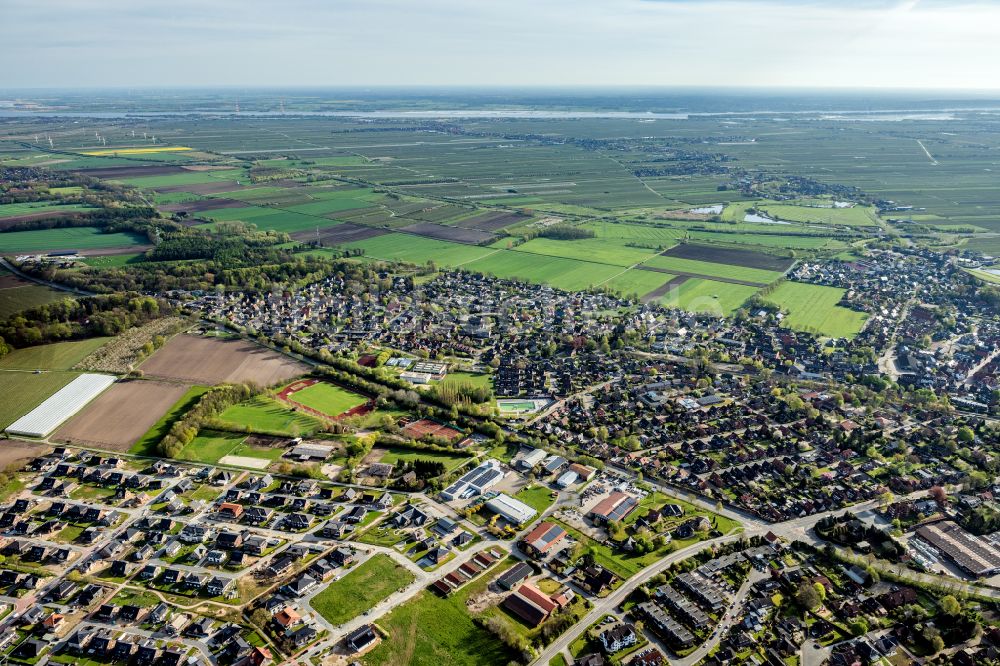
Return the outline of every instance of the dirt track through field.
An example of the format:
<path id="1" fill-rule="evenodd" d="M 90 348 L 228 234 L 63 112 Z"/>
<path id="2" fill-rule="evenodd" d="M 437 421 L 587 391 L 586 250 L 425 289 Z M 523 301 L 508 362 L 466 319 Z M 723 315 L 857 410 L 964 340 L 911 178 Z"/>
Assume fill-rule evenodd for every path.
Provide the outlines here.
<path id="1" fill-rule="evenodd" d="M 246 340 L 229 340 L 185 334 L 174 337 L 162 348 L 141 365 L 141 369 L 148 376 L 184 382 L 211 385 L 224 382 L 243 382 L 250 381 L 265 386 L 287 381 L 309 371 L 308 366 Z"/>
<path id="2" fill-rule="evenodd" d="M 680 275 L 670 280 L 656 289 L 646 294 L 640 298 L 641 303 L 648 303 L 657 300 L 665 295 L 671 290 L 678 287 L 691 278 L 686 275 Z"/>
<path id="3" fill-rule="evenodd" d="M 155 424 L 160 417 L 183 396 L 188 387 L 182 384 L 137 380 L 116 383 L 63 425 L 52 437 L 53 441 L 75 443 L 115 451 L 126 451 Z"/>

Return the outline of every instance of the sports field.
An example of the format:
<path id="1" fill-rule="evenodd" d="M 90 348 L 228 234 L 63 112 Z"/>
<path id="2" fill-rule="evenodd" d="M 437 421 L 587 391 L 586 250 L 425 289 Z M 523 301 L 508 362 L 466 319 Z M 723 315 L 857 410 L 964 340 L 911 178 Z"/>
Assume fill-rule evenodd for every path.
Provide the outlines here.
<path id="1" fill-rule="evenodd" d="M 316 410 L 331 417 L 337 416 L 349 410 L 362 405 L 369 401 L 365 397 L 325 382 L 319 382 L 301 390 L 296 391 L 289 396 L 290 400 Z"/>
<path id="2" fill-rule="evenodd" d="M 859 332 L 867 319 L 867 315 L 838 305 L 845 292 L 841 289 L 832 287 L 785 281 L 763 299 L 778 306 L 786 315 L 781 324 L 791 329 L 809 332 L 823 336 L 852 338 Z"/>
<path id="3" fill-rule="evenodd" d="M 317 419 L 284 406 L 272 399 L 264 396 L 259 396 L 250 401 L 229 407 L 217 419 L 224 424 L 230 424 L 240 427 L 250 428 L 254 432 L 295 436 L 312 434 L 322 426 Z"/>

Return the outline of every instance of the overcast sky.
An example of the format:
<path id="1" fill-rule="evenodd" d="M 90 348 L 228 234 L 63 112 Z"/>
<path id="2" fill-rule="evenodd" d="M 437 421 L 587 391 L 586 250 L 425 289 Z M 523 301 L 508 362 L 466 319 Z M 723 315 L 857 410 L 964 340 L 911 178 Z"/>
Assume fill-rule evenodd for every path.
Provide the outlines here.
<path id="1" fill-rule="evenodd" d="M 1000 0 L 377 0 L 0 0 L 0 87 L 111 86 L 236 86 L 519 85 L 645 85 L 870 87 L 1000 89 Z"/>

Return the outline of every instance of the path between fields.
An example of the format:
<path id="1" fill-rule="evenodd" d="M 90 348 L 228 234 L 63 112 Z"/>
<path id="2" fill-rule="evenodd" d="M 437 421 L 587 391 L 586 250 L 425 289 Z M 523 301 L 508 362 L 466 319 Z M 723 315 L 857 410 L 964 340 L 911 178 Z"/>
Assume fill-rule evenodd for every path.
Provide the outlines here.
<path id="1" fill-rule="evenodd" d="M 932 165 L 938 165 L 939 163 L 933 156 L 922 142 L 921 140 L 917 139 L 917 142 L 926 155 L 930 161 Z"/>

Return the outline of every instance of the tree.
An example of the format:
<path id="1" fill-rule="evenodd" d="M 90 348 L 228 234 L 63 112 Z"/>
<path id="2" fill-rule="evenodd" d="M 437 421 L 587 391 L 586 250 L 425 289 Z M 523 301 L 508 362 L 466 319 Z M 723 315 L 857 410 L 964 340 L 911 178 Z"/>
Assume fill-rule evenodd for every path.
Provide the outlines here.
<path id="1" fill-rule="evenodd" d="M 825 601 L 826 597 L 826 588 L 822 583 L 816 582 L 813 586 L 816 591 L 818 598 L 821 603 Z"/>
<path id="2" fill-rule="evenodd" d="M 867 622 L 864 618 L 858 618 L 851 621 L 848 626 L 853 636 L 860 636 L 866 634 L 869 630 L 869 626 Z"/>
<path id="3" fill-rule="evenodd" d="M 963 426 L 959 428 L 957 435 L 959 441 L 966 444 L 974 442 L 975 436 L 974 431 L 970 427 L 966 426 Z"/>
<path id="4" fill-rule="evenodd" d="M 805 610 L 812 610 L 818 607 L 822 601 L 817 591 L 816 587 L 805 580 L 797 590 L 796 596 L 796 600 Z"/>
<path id="5" fill-rule="evenodd" d="M 950 616 L 958 616 L 962 611 L 962 607 L 959 601 L 952 595 L 947 595 L 940 600 L 941 611 Z"/>

